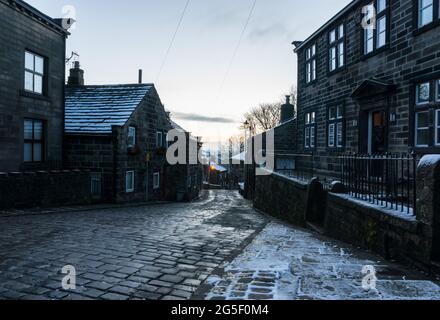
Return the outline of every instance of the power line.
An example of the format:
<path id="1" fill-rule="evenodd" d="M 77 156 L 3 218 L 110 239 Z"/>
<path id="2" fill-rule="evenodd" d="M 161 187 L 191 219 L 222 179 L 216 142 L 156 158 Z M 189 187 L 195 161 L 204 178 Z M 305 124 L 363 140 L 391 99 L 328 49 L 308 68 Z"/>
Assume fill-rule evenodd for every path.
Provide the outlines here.
<path id="1" fill-rule="evenodd" d="M 226 72 L 221 84 L 219 91 L 218 99 L 217 100 L 219 99 L 222 92 L 225 84 L 233 65 L 234 61 L 241 46 L 244 36 L 254 12 L 257 2 L 257 0 L 254 0 L 248 16 L 245 24 L 242 31 L 238 42 L 236 46 L 230 61 Z"/>
<path id="2" fill-rule="evenodd" d="M 156 83 L 157 83 L 161 75 L 165 65 L 167 61 L 177 35 L 183 20 L 185 16 L 186 12 L 191 0 L 187 0 L 186 4 L 184 8 L 178 23 L 175 30 L 164 58 L 163 60 L 157 76 L 156 79 Z"/>

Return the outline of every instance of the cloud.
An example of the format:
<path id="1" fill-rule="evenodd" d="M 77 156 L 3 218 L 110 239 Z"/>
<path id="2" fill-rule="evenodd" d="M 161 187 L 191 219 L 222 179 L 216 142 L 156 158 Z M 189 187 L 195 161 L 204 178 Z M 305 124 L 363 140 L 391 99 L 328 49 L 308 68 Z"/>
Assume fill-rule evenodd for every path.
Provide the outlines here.
<path id="1" fill-rule="evenodd" d="M 286 26 L 281 23 L 275 23 L 275 24 L 259 27 L 254 28 L 249 32 L 248 37 L 251 40 L 258 40 L 264 38 L 277 36 L 281 37 L 285 35 L 288 31 L 286 27 Z"/>
<path id="2" fill-rule="evenodd" d="M 232 123 L 237 123 L 234 119 L 222 117 L 213 117 L 205 116 L 193 113 L 171 112 L 171 117 L 177 119 L 188 121 L 198 122 L 217 123 L 221 123 L 225 124 Z"/>

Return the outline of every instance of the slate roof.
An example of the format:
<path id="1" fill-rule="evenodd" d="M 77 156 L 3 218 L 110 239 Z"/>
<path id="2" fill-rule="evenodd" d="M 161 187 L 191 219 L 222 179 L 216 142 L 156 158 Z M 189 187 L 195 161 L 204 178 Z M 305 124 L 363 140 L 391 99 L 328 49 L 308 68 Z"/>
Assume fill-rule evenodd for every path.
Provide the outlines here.
<path id="1" fill-rule="evenodd" d="M 112 131 L 111 126 L 124 126 L 144 98 L 154 86 L 151 84 L 134 84 L 132 85 L 114 85 L 92 86 L 67 86 L 65 98 L 65 132 L 69 134 L 110 134 Z"/>

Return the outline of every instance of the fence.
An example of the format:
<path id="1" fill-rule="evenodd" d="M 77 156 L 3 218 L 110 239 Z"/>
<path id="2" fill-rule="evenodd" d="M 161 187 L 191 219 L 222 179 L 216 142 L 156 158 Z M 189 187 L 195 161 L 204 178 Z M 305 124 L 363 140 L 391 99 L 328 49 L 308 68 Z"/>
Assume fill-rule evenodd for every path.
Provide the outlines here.
<path id="1" fill-rule="evenodd" d="M 365 201 L 386 208 L 412 214 L 416 214 L 416 177 L 417 167 L 419 160 L 415 154 L 407 155 L 393 155 L 389 154 L 381 155 L 365 155 L 356 154 L 352 155 L 346 155 L 341 157 L 342 167 L 341 178 L 350 195 L 360 200 Z"/>

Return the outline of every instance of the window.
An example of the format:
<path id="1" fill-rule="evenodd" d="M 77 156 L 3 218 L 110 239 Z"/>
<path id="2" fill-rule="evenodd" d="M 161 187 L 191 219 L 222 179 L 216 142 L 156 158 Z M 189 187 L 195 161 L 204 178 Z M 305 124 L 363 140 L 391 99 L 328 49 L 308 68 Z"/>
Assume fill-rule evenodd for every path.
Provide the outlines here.
<path id="1" fill-rule="evenodd" d="M 438 78 L 437 80 L 424 82 L 416 85 L 415 92 L 415 146 L 420 147 L 427 147 L 440 146 L 440 117 L 439 82 Z"/>
<path id="2" fill-rule="evenodd" d="M 343 147 L 344 141 L 344 135 L 343 131 L 344 127 L 343 124 L 344 119 L 343 118 L 343 106 L 333 106 L 328 109 L 328 132 L 327 136 L 328 142 L 328 147 L 333 148 L 337 147 L 339 148 Z"/>
<path id="3" fill-rule="evenodd" d="M 131 148 L 135 146 L 136 144 L 136 128 L 132 126 L 131 125 L 128 129 L 128 147 Z"/>
<path id="4" fill-rule="evenodd" d="M 25 91 L 26 91 L 42 95 L 43 91 L 45 62 L 43 57 L 37 55 L 27 51 L 25 53 L 25 64 L 24 85 Z"/>
<path id="5" fill-rule="evenodd" d="M 133 193 L 135 190 L 135 171 L 127 171 L 126 174 L 126 193 Z"/>
<path id="6" fill-rule="evenodd" d="M 384 47 L 388 42 L 388 9 L 387 11 L 388 4 L 388 0 L 375 0 L 369 4 L 367 14 L 366 12 L 367 17 L 376 17 L 371 19 L 370 20 L 370 24 L 364 28 L 363 37 L 364 54 L 367 55 L 378 49 Z"/>
<path id="7" fill-rule="evenodd" d="M 163 147 L 163 133 L 160 131 L 158 131 L 156 135 L 156 146 L 159 148 Z"/>
<path id="8" fill-rule="evenodd" d="M 440 102 L 440 80 L 437 80 L 436 83 L 436 101 L 439 102 Z"/>
<path id="9" fill-rule="evenodd" d="M 313 81 L 317 79 L 316 78 L 317 71 L 316 70 L 316 43 L 306 50 L 306 83 L 314 82 Z"/>
<path id="10" fill-rule="evenodd" d="M 310 112 L 312 113 L 307 113 L 305 119 L 305 148 L 313 148 L 315 147 L 316 129 L 316 113 L 314 112 Z"/>
<path id="11" fill-rule="evenodd" d="M 160 187 L 160 173 L 156 172 L 158 173 L 154 173 L 153 178 L 153 188 L 155 189 L 159 189 Z"/>
<path id="12" fill-rule="evenodd" d="M 44 159 L 43 155 L 44 149 L 44 143 L 43 145 L 44 137 L 44 126 L 43 121 L 30 119 L 24 119 L 24 162 L 32 163 L 42 162 Z"/>
<path id="13" fill-rule="evenodd" d="M 440 146 L 440 109 L 437 109 L 435 112 L 436 115 L 435 120 L 435 144 L 436 146 Z"/>
<path id="14" fill-rule="evenodd" d="M 417 105 L 428 104 L 430 101 L 430 82 L 426 82 L 416 86 L 416 103 Z"/>
<path id="15" fill-rule="evenodd" d="M 337 28 L 330 31 L 329 34 L 329 72 L 335 71 L 335 70 L 344 66 L 345 62 L 345 50 L 344 33 L 345 35 L 344 28 L 345 30 L 344 24 L 340 24 Z"/>
<path id="16" fill-rule="evenodd" d="M 416 115 L 416 146 L 421 147 L 428 147 L 429 145 L 429 111 L 425 111 L 421 112 L 417 112 Z"/>
<path id="17" fill-rule="evenodd" d="M 102 174 L 100 173 L 91 173 L 91 192 L 92 196 L 101 196 L 102 180 Z"/>
<path id="18" fill-rule="evenodd" d="M 433 22 L 434 18 L 434 4 L 433 0 L 418 0 L 418 27 L 420 28 Z"/>

